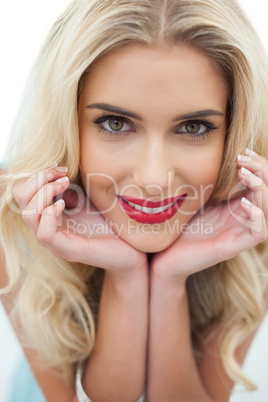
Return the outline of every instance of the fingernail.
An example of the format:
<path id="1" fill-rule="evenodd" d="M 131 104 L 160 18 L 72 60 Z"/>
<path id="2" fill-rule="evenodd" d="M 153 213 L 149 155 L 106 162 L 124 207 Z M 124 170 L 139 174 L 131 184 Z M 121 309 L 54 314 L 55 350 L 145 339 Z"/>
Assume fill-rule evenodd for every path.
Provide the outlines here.
<path id="1" fill-rule="evenodd" d="M 63 177 L 58 179 L 55 181 L 58 183 L 64 183 L 69 181 L 68 177 Z"/>
<path id="2" fill-rule="evenodd" d="M 53 204 L 56 205 L 61 205 L 65 203 L 63 199 L 61 199 L 57 201 Z"/>
<path id="3" fill-rule="evenodd" d="M 248 206 L 251 206 L 252 204 L 249 200 L 243 197 L 242 200 L 243 203 Z"/>
<path id="4" fill-rule="evenodd" d="M 55 171 L 56 170 L 60 172 L 68 172 L 68 168 L 66 167 L 55 167 Z"/>
<path id="5" fill-rule="evenodd" d="M 241 172 L 243 175 L 248 176 L 248 177 L 252 175 L 252 171 L 251 173 L 248 169 L 246 169 L 243 167 L 242 166 Z"/>
<path id="6" fill-rule="evenodd" d="M 246 147 L 245 154 L 253 158 L 255 158 L 259 155 L 257 153 L 252 150 L 251 151 L 248 147 L 247 149 Z"/>
<path id="7" fill-rule="evenodd" d="M 252 161 L 251 157 L 242 155 L 239 154 L 237 159 L 238 159 L 239 162 L 248 163 L 250 163 Z"/>

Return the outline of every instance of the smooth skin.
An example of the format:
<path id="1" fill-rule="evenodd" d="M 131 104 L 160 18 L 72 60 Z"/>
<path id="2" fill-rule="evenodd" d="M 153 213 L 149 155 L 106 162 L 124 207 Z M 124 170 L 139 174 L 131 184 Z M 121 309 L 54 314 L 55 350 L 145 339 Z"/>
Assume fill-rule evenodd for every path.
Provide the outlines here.
<path id="1" fill-rule="evenodd" d="M 41 244 L 50 249 L 52 253 L 69 261 L 76 261 L 105 268 L 105 278 L 101 298 L 96 344 L 84 374 L 83 385 L 89 397 L 95 402 L 103 401 L 132 402 L 138 399 L 146 385 L 149 402 L 165 401 L 204 402 L 228 402 L 227 394 L 222 393 L 224 383 L 215 390 L 208 379 L 199 372 L 194 359 L 190 337 L 190 326 L 185 283 L 188 276 L 234 256 L 264 240 L 267 235 L 266 230 L 268 190 L 268 161 L 262 157 L 254 154 L 247 155 L 247 161 L 240 158 L 238 177 L 249 188 L 246 197 L 251 203 L 237 199 L 231 201 L 229 205 L 205 206 L 213 191 L 221 167 L 226 131 L 226 110 L 228 89 L 219 74 L 204 55 L 191 47 L 179 46 L 173 49 L 132 46 L 114 52 L 100 60 L 86 80 L 79 101 L 79 124 L 81 151 L 80 168 L 85 189 L 99 215 L 87 214 L 84 210 L 70 218 L 90 223 L 92 219 L 104 228 L 109 224 L 114 231 L 102 236 L 82 236 L 67 229 L 67 218 L 64 210 L 65 202 L 49 205 L 54 197 L 64 193 L 70 184 L 68 180 L 57 182 L 59 178 L 67 177 L 66 171 L 53 168 L 21 181 L 14 186 L 13 195 L 22 210 L 23 217 L 35 233 Z M 129 218 L 116 202 L 116 193 L 157 201 L 173 194 L 183 186 L 187 186 L 188 199 L 171 220 L 171 224 L 179 222 L 179 231 L 166 231 L 166 224 L 161 224 L 156 235 L 151 228 L 144 230 L 133 220 L 129 231 Z M 66 388 L 63 382 L 55 387 L 53 397 L 47 383 L 48 373 L 44 372 L 39 382 L 48 401 L 76 401 L 74 391 Z M 196 223 L 200 219 L 214 228 L 209 234 L 183 231 L 183 225 Z M 37 377 L 42 369 L 37 367 L 34 358 L 29 358 Z M 113 113 L 100 109 L 99 103 L 112 106 Z M 114 107 L 124 109 L 124 113 L 115 113 Z M 65 389 L 65 398 L 59 389 Z M 117 227 L 123 228 L 119 235 Z"/>
<path id="2" fill-rule="evenodd" d="M 209 198 L 217 180 L 222 160 L 226 130 L 225 118 L 228 92 L 226 85 L 206 57 L 199 52 L 183 46 L 172 49 L 149 48 L 140 46 L 133 46 L 112 53 L 101 60 L 88 76 L 83 88 L 79 102 L 79 126 L 81 150 L 81 171 L 84 187 L 90 196 L 91 201 L 112 225 L 115 231 L 121 228 L 120 237 L 135 248 L 145 252 L 158 252 L 170 246 L 178 236 L 183 225 L 188 222 Z M 116 201 L 116 194 L 142 198 L 147 200 L 156 201 L 185 193 L 189 194 L 186 201 L 173 218 L 161 225 L 140 225 L 131 220 Z M 125 114 L 116 114 L 106 110 L 103 104 L 125 110 Z M 97 124 L 96 120 L 103 119 L 106 115 L 108 120 Z M 186 118 L 189 114 L 199 116 L 194 119 Z M 112 129 L 116 124 L 121 131 Z M 190 129 L 198 131 L 194 134 L 189 133 Z M 127 116 L 135 113 L 136 119 Z M 208 123 L 215 129 L 209 130 Z"/>

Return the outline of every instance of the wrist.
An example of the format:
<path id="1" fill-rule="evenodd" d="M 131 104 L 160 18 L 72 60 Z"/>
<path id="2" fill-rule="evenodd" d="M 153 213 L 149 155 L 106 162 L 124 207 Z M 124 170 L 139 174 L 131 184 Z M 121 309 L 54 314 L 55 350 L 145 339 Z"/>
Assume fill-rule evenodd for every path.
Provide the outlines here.
<path id="1" fill-rule="evenodd" d="M 122 295 L 129 295 L 129 296 L 133 293 L 141 292 L 142 289 L 145 294 L 145 290 L 148 289 L 149 277 L 148 266 L 144 265 L 142 268 L 131 270 L 126 270 L 125 272 L 121 271 L 120 272 L 116 271 L 106 271 L 105 274 L 104 284 L 106 288 L 110 290 L 113 294 L 118 296 Z"/>
<path id="2" fill-rule="evenodd" d="M 167 308 L 167 307 L 173 310 L 179 308 L 185 297 L 187 297 L 186 282 L 180 278 L 173 278 L 169 276 L 159 275 L 155 271 L 151 273 L 150 280 L 150 299 L 152 303 L 158 303 L 157 299 L 161 305 L 162 304 L 163 308 Z M 159 308 L 162 308 L 160 305 Z"/>
<path id="3" fill-rule="evenodd" d="M 130 257 L 128 261 L 127 260 L 125 264 L 120 264 L 120 261 L 118 266 L 116 266 L 112 269 L 105 269 L 106 273 L 106 275 L 115 280 L 122 281 L 135 280 L 135 278 L 144 277 L 148 276 L 148 263 L 146 255 L 147 254 L 141 253 L 138 257 L 136 256 L 135 260 Z"/>
<path id="4" fill-rule="evenodd" d="M 150 283 L 151 287 L 157 287 L 161 293 L 161 290 L 165 291 L 169 290 L 169 293 L 176 293 L 183 294 L 186 290 L 186 284 L 187 276 L 180 274 L 178 268 L 174 269 L 166 263 L 164 264 L 161 263 L 161 259 L 155 258 L 152 262 L 150 268 Z"/>

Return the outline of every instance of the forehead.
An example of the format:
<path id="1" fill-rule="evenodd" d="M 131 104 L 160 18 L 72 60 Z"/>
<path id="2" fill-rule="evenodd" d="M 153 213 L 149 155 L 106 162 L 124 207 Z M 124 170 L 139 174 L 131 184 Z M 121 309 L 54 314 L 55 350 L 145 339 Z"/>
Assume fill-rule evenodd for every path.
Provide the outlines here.
<path id="1" fill-rule="evenodd" d="M 131 108 L 148 109 L 148 101 L 153 109 L 154 105 L 159 111 L 159 102 L 165 107 L 185 109 L 186 113 L 189 109 L 214 107 L 225 108 L 227 99 L 228 89 L 227 84 L 208 57 L 195 48 L 183 45 L 170 48 L 148 47 L 141 45 L 131 45 L 114 51 L 100 59 L 90 71 L 85 81 L 81 94 L 81 102 L 104 101 L 113 104 L 117 101 L 125 103 L 117 106 L 127 106 Z"/>

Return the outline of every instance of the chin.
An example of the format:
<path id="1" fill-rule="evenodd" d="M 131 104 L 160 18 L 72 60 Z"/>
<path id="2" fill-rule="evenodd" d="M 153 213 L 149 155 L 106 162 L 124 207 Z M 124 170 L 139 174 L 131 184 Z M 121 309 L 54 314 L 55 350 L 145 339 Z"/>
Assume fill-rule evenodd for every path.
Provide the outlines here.
<path id="1" fill-rule="evenodd" d="M 155 237 L 151 235 L 146 238 L 146 236 L 145 236 L 126 238 L 122 239 L 125 241 L 134 248 L 139 251 L 146 253 L 157 253 L 162 251 L 168 248 L 178 237 L 178 236 L 174 239 L 175 238 L 170 238 L 164 237 L 166 238 L 155 236 Z"/>

